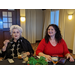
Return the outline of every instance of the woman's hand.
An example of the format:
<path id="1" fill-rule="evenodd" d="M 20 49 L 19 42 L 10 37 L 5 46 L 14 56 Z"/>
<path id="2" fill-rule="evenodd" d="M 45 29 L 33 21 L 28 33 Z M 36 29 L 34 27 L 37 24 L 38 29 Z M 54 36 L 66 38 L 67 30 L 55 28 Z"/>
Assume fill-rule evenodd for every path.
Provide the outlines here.
<path id="1" fill-rule="evenodd" d="M 7 43 L 8 45 L 9 40 L 6 40 L 3 42 L 4 44 L 3 48 L 2 46 L 2 51 L 6 51 Z"/>
<path id="2" fill-rule="evenodd" d="M 70 62 L 74 62 L 74 60 L 72 56 L 70 55 L 66 57 L 68 58 L 66 59 L 70 58 L 69 62 L 70 60 Z"/>
<path id="3" fill-rule="evenodd" d="M 30 52 L 26 52 L 23 54 L 26 54 L 28 57 L 30 54 Z"/>
<path id="4" fill-rule="evenodd" d="M 66 54 L 66 56 L 67 60 L 68 58 L 70 62 L 74 62 L 74 61 L 73 57 L 69 54 Z M 69 58 L 70 58 L 71 59 L 69 59 Z"/>
<path id="5" fill-rule="evenodd" d="M 9 41 L 10 40 L 6 40 L 3 42 L 6 47 L 7 47 L 7 45 Z"/>
<path id="6" fill-rule="evenodd" d="M 48 60 L 48 61 L 52 61 L 51 56 L 49 55 L 45 55 L 45 58 L 49 59 Z"/>
<path id="7" fill-rule="evenodd" d="M 28 57 L 30 54 L 30 52 L 25 52 L 27 55 Z"/>
<path id="8" fill-rule="evenodd" d="M 6 46 L 3 46 L 2 49 L 3 52 L 6 51 Z"/>
<path id="9" fill-rule="evenodd" d="M 45 54 L 41 52 L 37 55 L 45 57 L 48 61 L 52 61 L 51 57 L 52 56 L 48 55 Z"/>

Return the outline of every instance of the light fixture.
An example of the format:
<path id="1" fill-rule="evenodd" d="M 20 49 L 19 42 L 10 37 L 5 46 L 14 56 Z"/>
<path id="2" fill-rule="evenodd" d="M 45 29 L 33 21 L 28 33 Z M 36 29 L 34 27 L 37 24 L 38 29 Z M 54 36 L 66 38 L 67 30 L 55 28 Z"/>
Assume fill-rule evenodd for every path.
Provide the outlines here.
<path id="1" fill-rule="evenodd" d="M 25 17 L 21 17 L 21 21 L 24 22 L 25 21 Z"/>
<path id="2" fill-rule="evenodd" d="M 68 15 L 68 19 L 71 20 L 72 18 L 72 14 L 70 15 Z"/>

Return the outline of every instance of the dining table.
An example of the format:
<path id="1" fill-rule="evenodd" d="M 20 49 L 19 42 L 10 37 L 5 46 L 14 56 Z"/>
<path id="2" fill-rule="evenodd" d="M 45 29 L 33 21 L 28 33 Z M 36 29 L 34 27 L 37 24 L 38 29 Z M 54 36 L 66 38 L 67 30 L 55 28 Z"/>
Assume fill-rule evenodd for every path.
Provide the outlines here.
<path id="1" fill-rule="evenodd" d="M 69 59 L 66 59 L 65 63 L 64 64 L 60 63 L 59 64 L 59 60 L 58 63 L 55 65 L 75 65 L 75 60 L 74 58 L 74 62 L 70 62 Z M 48 65 L 53 65 L 53 63 L 52 62 L 48 62 Z"/>
<path id="2" fill-rule="evenodd" d="M 27 61 L 26 63 L 23 63 L 23 59 L 14 58 L 14 60 L 13 58 L 14 63 L 9 63 L 8 59 L 7 59 L 0 61 L 0 65 L 27 65 Z M 56 65 L 75 65 L 75 60 L 74 58 L 74 62 L 70 62 L 69 59 L 66 59 L 66 62 L 63 64 L 62 64 L 58 62 Z M 48 65 L 53 65 L 53 63 L 52 62 L 48 62 Z"/>

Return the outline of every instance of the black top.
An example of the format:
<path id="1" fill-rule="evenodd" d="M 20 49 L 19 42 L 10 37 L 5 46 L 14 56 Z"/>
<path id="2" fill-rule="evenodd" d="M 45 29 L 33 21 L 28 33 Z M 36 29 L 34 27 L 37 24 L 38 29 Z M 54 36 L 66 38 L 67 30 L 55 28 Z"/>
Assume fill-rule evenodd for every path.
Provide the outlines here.
<path id="1" fill-rule="evenodd" d="M 23 52 L 30 52 L 30 56 L 32 56 L 34 54 L 34 50 L 32 48 L 30 42 L 29 44 L 29 40 L 28 42 L 25 38 L 21 37 L 16 41 L 18 42 L 14 42 L 14 41 L 13 37 L 8 44 L 5 52 L 2 52 L 2 56 L 6 58 L 4 59 L 9 58 L 13 58 L 13 56 L 16 57 L 17 55 L 22 53 Z"/>

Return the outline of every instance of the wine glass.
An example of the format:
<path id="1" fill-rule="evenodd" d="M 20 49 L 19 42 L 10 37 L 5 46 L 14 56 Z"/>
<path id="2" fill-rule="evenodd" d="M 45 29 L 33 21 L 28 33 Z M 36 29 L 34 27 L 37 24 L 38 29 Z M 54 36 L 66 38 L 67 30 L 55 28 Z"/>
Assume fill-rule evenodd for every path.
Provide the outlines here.
<path id="1" fill-rule="evenodd" d="M 21 57 L 22 55 L 23 62 L 21 63 L 26 63 L 26 59 L 27 55 L 26 53 L 22 52 Z M 27 57 L 27 59 L 28 59 L 28 58 Z"/>
<path id="2" fill-rule="evenodd" d="M 56 65 L 58 62 L 58 55 L 52 55 L 51 59 L 52 59 L 53 64 Z"/>

